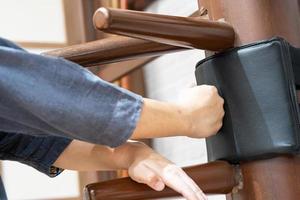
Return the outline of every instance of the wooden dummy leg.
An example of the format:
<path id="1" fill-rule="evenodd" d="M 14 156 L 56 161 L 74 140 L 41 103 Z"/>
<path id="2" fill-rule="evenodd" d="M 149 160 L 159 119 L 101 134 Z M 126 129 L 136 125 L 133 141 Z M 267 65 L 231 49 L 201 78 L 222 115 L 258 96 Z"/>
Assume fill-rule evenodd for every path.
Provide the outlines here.
<path id="1" fill-rule="evenodd" d="M 243 189 L 239 190 L 237 193 L 233 193 L 230 195 L 232 200 L 300 200 L 300 156 L 281 156 L 272 159 L 262 160 L 241 164 L 241 168 L 243 176 Z"/>

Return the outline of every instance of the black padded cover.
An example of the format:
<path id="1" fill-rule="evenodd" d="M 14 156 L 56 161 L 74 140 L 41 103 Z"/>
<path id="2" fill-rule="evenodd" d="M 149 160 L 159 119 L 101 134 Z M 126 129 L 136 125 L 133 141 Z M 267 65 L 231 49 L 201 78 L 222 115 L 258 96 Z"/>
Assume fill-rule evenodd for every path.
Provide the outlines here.
<path id="1" fill-rule="evenodd" d="M 216 54 L 199 62 L 195 72 L 198 85 L 203 84 L 215 85 L 218 89 L 220 94 L 225 100 L 225 115 L 222 128 L 218 134 L 206 139 L 208 156 L 210 161 L 221 159 L 235 163 L 244 160 L 259 159 L 273 156 L 277 154 L 288 153 L 296 154 L 299 150 L 300 142 L 298 105 L 296 94 L 296 83 L 300 85 L 300 50 L 290 46 L 286 41 L 280 38 L 275 38 L 270 40 L 260 42 L 228 50 L 224 52 Z M 299 77 L 293 77 L 297 73 Z"/>

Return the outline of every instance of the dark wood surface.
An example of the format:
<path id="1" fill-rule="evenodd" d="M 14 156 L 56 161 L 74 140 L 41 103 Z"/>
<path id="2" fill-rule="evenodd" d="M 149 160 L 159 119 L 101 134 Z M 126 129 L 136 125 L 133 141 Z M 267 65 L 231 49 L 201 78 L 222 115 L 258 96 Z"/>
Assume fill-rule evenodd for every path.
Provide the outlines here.
<path id="1" fill-rule="evenodd" d="M 264 160 L 260 160 L 247 163 L 243 163 L 241 166 L 243 177 L 243 189 L 238 192 L 232 194 L 232 199 L 235 200 L 300 200 L 300 156 L 294 156 L 290 155 Z"/>
<path id="2" fill-rule="evenodd" d="M 300 47 L 300 0 L 290 0 L 286 1 L 278 0 L 240 0 L 236 1 L 228 0 L 198 0 L 199 4 L 199 7 L 204 7 L 208 9 L 209 18 L 212 20 L 216 20 L 223 19 L 232 25 L 236 33 L 235 46 L 239 46 L 245 44 L 262 40 L 268 39 L 275 36 L 283 37 L 295 46 Z"/>
<path id="3" fill-rule="evenodd" d="M 131 38 L 119 36 L 115 36 L 83 44 L 75 45 L 68 47 L 60 49 L 47 52 L 44 54 L 58 57 L 62 57 L 86 67 L 100 65 L 133 59 L 146 56 L 156 56 L 164 54 L 178 51 L 187 49 L 178 47 L 156 43 L 154 42 Z"/>
<path id="4" fill-rule="evenodd" d="M 271 38 L 275 36 L 280 36 L 284 38 L 294 45 L 300 47 L 300 14 L 299 10 L 300 6 L 299 0 L 291 0 L 287 1 L 275 0 L 241 0 L 237 1 L 225 0 L 198 0 L 201 7 L 205 7 L 208 11 L 209 16 L 211 20 L 216 20 L 223 18 L 227 21 L 234 27 L 236 34 L 235 46 L 239 46 L 245 44 Z M 281 156 L 270 159 L 253 161 L 245 163 L 241 163 L 241 167 L 243 178 L 243 188 L 239 190 L 226 198 L 229 200 L 300 200 L 300 158 L 297 156 L 290 155 L 288 156 Z"/>
<path id="5" fill-rule="evenodd" d="M 152 189 L 146 185 L 137 183 L 133 181 L 129 178 L 124 178 L 100 183 L 91 184 L 85 187 L 86 199 L 91 200 L 136 200 L 140 199 L 161 198 L 166 197 L 179 196 L 179 194 L 169 188 L 165 188 L 162 192 L 157 192 Z M 238 185 L 236 168 L 226 162 L 221 161 L 213 162 L 201 165 L 185 168 L 184 169 L 189 176 L 202 188 L 205 193 L 210 194 L 226 194 L 231 192 L 234 187 Z"/>
<path id="6" fill-rule="evenodd" d="M 182 17 L 162 15 L 142 12 L 107 8 L 102 7 L 95 12 L 94 19 L 94 24 L 97 29 L 105 32 L 139 38 L 180 47 L 204 49 L 209 50 L 214 50 L 214 51 L 228 48 L 233 46 L 234 38 L 234 33 L 233 29 L 229 24 L 221 22 L 215 22 L 203 19 L 192 17 Z"/>

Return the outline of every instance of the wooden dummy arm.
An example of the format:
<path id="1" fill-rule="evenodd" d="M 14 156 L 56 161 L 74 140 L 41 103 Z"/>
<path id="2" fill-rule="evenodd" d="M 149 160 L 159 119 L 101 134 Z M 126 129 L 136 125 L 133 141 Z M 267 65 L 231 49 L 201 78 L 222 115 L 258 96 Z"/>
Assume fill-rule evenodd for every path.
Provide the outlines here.
<path id="1" fill-rule="evenodd" d="M 94 15 L 94 26 L 99 30 L 106 32 L 137 38 L 154 41 L 160 43 L 168 44 L 174 46 L 178 46 L 188 48 L 195 48 L 215 51 L 225 49 L 233 46 L 234 40 L 234 31 L 232 27 L 226 23 L 213 21 L 205 19 L 201 19 L 194 17 L 182 17 L 163 15 L 142 12 L 107 8 L 102 7 L 97 10 Z"/>
<path id="2" fill-rule="evenodd" d="M 129 178 L 123 178 L 99 183 L 90 184 L 86 186 L 85 191 L 85 200 L 133 200 L 159 198 L 168 197 L 179 196 L 179 194 L 169 188 L 165 188 L 162 192 L 157 192 L 152 189 L 146 185 L 137 183 L 133 181 Z M 237 171 L 235 167 L 223 161 L 216 161 L 205 164 L 191 167 L 184 168 L 184 170 L 201 188 L 205 193 L 210 194 L 226 194 L 231 192 L 234 187 L 238 185 Z"/>
<path id="3" fill-rule="evenodd" d="M 86 43 L 84 44 L 75 45 L 56 50 L 50 51 L 43 54 L 59 57 L 62 57 L 69 60 L 86 67 L 94 66 L 117 62 L 128 60 L 140 57 L 151 56 L 156 56 L 164 54 L 178 51 L 187 49 L 158 43 L 144 40 L 120 36 L 115 36 L 104 39 Z"/>
<path id="4" fill-rule="evenodd" d="M 128 37 L 117 36 L 83 44 L 68 47 L 48 52 L 44 54 L 65 58 L 86 67 L 100 65 L 117 62 L 148 56 L 156 56 L 182 50 L 187 50 L 187 48 L 198 48 L 210 50 L 218 50 L 227 48 L 233 46 L 234 38 L 234 32 L 231 26 L 225 23 L 219 22 L 214 22 L 193 17 L 178 17 L 123 10 L 101 8 L 95 12 L 94 19 L 94 23 L 97 29 L 107 32 L 112 33 L 130 36 Z M 142 39 L 129 38 L 131 37 L 141 38 Z"/>

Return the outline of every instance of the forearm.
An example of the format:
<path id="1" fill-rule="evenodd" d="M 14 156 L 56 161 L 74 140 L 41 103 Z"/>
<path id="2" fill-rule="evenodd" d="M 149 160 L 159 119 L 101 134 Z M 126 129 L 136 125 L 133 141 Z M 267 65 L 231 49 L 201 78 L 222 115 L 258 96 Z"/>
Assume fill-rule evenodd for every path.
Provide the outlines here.
<path id="1" fill-rule="evenodd" d="M 181 109 L 176 104 L 158 101 L 144 98 L 144 102 L 140 118 L 134 131 L 131 137 L 132 139 L 149 138 L 165 137 L 172 136 L 185 135 L 185 134 L 189 127 L 186 118 L 183 113 Z"/>
<path id="2" fill-rule="evenodd" d="M 208 137 L 216 133 L 222 127 L 222 119 L 224 115 L 223 105 L 224 101 L 218 94 L 217 90 L 215 87 L 203 85 L 188 89 L 181 93 L 179 101 L 172 103 L 162 102 L 149 99 L 144 99 L 141 115 L 136 127 L 131 137 L 132 139 L 147 138 L 152 138 L 172 136 L 186 136 L 200 138 Z"/>
<path id="3" fill-rule="evenodd" d="M 72 170 L 83 171 L 109 170 L 124 169 L 128 169 L 130 163 L 132 162 L 134 150 L 140 143 L 128 142 L 116 148 L 111 148 L 106 146 L 93 144 L 77 140 L 73 140 L 70 144 L 58 158 L 53 165 L 60 168 Z"/>
<path id="4" fill-rule="evenodd" d="M 142 143 L 138 142 L 129 142 L 119 147 L 113 149 L 105 146 L 95 145 L 84 142 L 74 140 L 59 157 L 54 164 L 54 166 L 66 169 L 77 170 L 104 170 L 127 169 L 130 177 L 137 182 L 146 184 L 155 190 L 159 191 L 163 190 L 165 186 L 167 186 L 182 194 L 187 200 L 196 199 L 202 200 L 206 199 L 200 188 L 192 181 L 182 169 L 178 167 L 168 160 L 158 154 L 150 148 Z"/>

